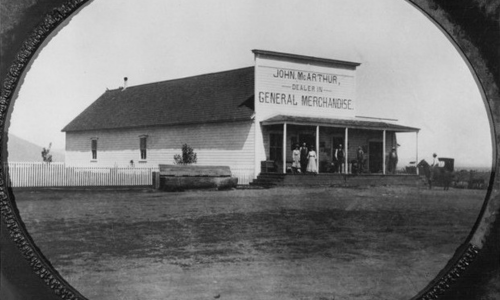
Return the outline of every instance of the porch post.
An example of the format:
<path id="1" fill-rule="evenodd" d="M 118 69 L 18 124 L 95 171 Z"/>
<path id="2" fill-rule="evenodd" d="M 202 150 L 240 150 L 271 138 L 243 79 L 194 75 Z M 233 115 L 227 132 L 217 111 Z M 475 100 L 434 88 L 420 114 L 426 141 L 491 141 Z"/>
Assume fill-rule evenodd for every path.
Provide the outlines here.
<path id="1" fill-rule="evenodd" d="M 319 147 L 319 126 L 320 125 L 316 126 L 316 154 L 317 152 L 316 158 L 317 172 L 319 175 L 319 152 L 320 154 Z"/>
<path id="2" fill-rule="evenodd" d="M 261 168 L 261 167 L 258 162 L 257 155 L 257 128 L 258 122 L 257 122 L 254 117 L 253 123 L 254 121 L 254 133 L 253 131 L 254 137 L 254 151 L 253 155 L 254 161 L 254 170 L 253 179 L 256 179 L 258 175 L 262 171 Z"/>
<path id="3" fill-rule="evenodd" d="M 286 121 L 283 125 L 283 151 L 282 155 L 283 165 L 283 173 L 286 174 L 286 150 L 287 130 L 287 126 Z"/>
<path id="4" fill-rule="evenodd" d="M 385 176 L 386 172 L 386 130 L 383 130 L 383 173 Z"/>
<path id="5" fill-rule="evenodd" d="M 418 158 L 418 131 L 416 131 L 416 158 L 415 165 L 417 165 L 419 163 Z M 416 169 L 416 174 L 419 175 L 419 170 L 417 166 Z"/>
<path id="6" fill-rule="evenodd" d="M 344 146 L 345 156 L 344 168 L 343 172 L 346 174 L 347 174 L 349 169 L 348 160 L 348 129 L 346 126 L 345 131 L 345 142 Z"/>

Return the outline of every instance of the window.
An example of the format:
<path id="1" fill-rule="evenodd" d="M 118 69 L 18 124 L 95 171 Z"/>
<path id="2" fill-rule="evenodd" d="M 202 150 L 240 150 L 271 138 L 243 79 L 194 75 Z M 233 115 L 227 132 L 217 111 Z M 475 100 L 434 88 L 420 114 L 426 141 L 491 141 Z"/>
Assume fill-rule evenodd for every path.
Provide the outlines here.
<path id="1" fill-rule="evenodd" d="M 283 147 L 283 134 L 270 134 L 270 149 L 269 156 L 270 160 L 278 161 L 282 161 Z"/>
<path id="2" fill-rule="evenodd" d="M 97 159 L 97 139 L 92 139 L 91 142 L 91 147 L 92 159 L 95 160 Z"/>
<path id="3" fill-rule="evenodd" d="M 140 139 L 140 154 L 141 160 L 143 160 L 147 159 L 147 137 L 145 136 L 141 136 Z"/>

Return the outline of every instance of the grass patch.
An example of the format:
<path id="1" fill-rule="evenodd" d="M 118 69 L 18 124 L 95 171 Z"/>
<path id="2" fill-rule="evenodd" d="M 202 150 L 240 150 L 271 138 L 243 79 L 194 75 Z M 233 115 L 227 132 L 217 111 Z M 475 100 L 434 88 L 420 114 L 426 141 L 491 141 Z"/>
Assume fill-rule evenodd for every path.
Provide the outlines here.
<path id="1" fill-rule="evenodd" d="M 17 204 L 28 230 L 43 253 L 70 283 L 91 299 L 122 299 L 139 292 L 145 294 L 138 299 L 205 299 L 219 293 L 230 299 L 331 299 L 393 299 L 410 298 L 428 283 L 447 262 L 458 245 L 466 238 L 479 212 L 485 191 L 470 190 L 430 191 L 424 189 L 396 187 L 378 187 L 373 189 L 296 188 L 261 190 L 240 190 L 220 192 L 201 191 L 180 193 L 132 192 L 79 192 L 53 191 L 16 193 Z"/>

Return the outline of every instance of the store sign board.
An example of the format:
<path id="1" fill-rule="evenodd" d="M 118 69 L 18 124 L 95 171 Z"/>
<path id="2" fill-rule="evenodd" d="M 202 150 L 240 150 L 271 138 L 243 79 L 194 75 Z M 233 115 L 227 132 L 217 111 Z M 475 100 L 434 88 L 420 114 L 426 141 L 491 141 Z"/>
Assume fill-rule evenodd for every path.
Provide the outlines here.
<path id="1" fill-rule="evenodd" d="M 255 102 L 256 112 L 261 120 L 267 117 L 280 114 L 285 115 L 291 115 L 325 117 L 355 117 L 355 70 L 346 68 L 336 68 L 261 58 L 256 57 L 256 86 Z"/>

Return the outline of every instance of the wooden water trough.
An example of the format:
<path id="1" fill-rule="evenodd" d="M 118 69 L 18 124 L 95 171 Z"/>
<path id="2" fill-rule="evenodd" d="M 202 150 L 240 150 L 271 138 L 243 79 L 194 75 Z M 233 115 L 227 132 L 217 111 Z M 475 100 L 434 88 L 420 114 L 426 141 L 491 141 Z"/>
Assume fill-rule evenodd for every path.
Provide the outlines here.
<path id="1" fill-rule="evenodd" d="M 153 177 L 153 185 L 155 189 L 167 191 L 180 191 L 190 189 L 216 189 L 218 190 L 235 188 L 238 182 L 238 177 L 232 177 L 230 167 L 226 166 L 212 166 L 178 165 L 165 165 L 159 164 L 159 172 L 154 172 Z"/>

